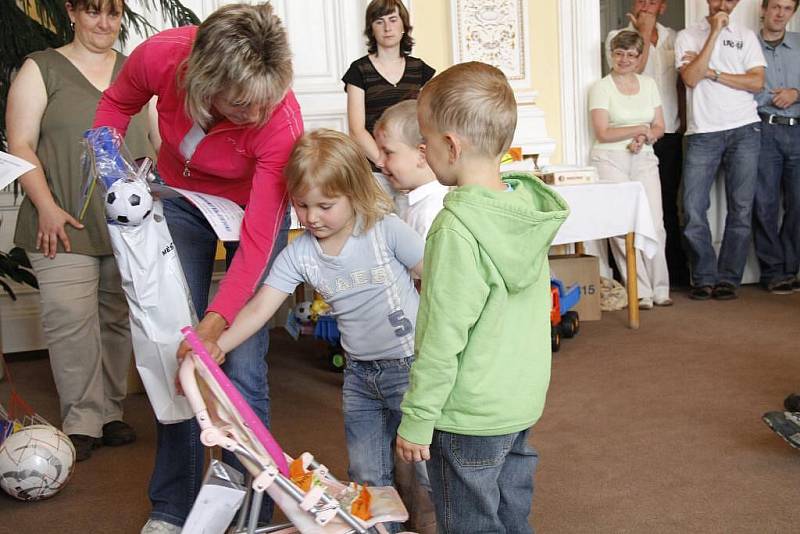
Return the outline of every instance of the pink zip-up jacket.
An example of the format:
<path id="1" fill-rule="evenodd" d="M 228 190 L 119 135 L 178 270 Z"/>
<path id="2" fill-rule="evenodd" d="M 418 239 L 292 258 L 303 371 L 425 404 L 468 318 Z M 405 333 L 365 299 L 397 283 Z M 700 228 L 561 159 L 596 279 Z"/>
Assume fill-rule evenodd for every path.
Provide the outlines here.
<path id="1" fill-rule="evenodd" d="M 111 126 L 125 133 L 130 120 L 153 96 L 157 95 L 158 124 L 162 142 L 158 156 L 158 170 L 165 183 L 171 186 L 227 198 L 245 207 L 239 247 L 214 299 L 207 309 L 218 313 L 230 324 L 255 291 L 265 271 L 288 201 L 283 171 L 294 143 L 304 132 L 300 108 L 291 90 L 273 111 L 265 125 L 258 127 L 243 127 L 224 120 L 213 127 L 198 145 L 188 162 L 181 154 L 179 148 L 182 140 L 194 124 L 184 107 L 184 91 L 178 86 L 178 70 L 191 51 L 197 27 L 189 26 L 164 31 L 141 43 L 129 57 L 115 82 L 104 93 L 98 105 L 93 127 Z"/>

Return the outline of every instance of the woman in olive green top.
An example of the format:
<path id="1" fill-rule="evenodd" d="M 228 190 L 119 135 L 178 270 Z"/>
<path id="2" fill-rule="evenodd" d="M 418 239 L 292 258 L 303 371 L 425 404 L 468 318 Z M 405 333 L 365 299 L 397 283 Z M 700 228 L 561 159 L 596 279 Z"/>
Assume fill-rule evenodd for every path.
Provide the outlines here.
<path id="1" fill-rule="evenodd" d="M 103 198 L 99 192 L 92 197 L 89 211 L 81 224 L 75 217 L 82 183 L 81 146 L 82 133 L 90 128 L 101 92 L 109 86 L 124 62 L 124 56 L 112 49 L 120 29 L 123 0 L 73 0 L 65 4 L 74 29 L 74 39 L 64 47 L 32 53 L 21 68 L 10 89 L 6 114 L 9 151 L 37 166 L 19 179 L 26 195 L 20 207 L 14 241 L 28 252 L 40 287 L 42 322 L 60 402 L 63 429 L 75 445 L 78 461 L 88 459 L 93 448 L 102 445 L 123 445 L 136 439 L 135 431 L 122 420 L 122 402 L 126 394 L 127 373 L 132 354 L 127 306 L 105 223 Z M 153 150 L 147 139 L 147 117 L 140 117 L 128 130 L 126 143 L 134 157 L 152 156 Z"/>

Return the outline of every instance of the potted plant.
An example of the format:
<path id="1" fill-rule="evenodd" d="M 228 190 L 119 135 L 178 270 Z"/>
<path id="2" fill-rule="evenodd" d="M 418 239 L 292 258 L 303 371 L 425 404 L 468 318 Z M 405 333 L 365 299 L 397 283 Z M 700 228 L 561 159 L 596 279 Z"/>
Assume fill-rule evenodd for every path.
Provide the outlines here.
<path id="1" fill-rule="evenodd" d="M 8 294 L 13 301 L 17 299 L 12 287 L 5 281 L 9 279 L 19 283 L 28 285 L 34 288 L 38 289 L 38 282 L 32 270 L 31 264 L 24 250 L 19 247 L 14 247 L 8 253 L 0 251 L 0 285 Z"/>

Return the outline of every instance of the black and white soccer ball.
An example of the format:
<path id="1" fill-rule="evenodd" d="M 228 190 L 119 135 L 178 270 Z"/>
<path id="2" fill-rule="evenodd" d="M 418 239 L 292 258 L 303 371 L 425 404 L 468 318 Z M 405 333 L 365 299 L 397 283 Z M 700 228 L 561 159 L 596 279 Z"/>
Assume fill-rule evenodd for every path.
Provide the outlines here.
<path id="1" fill-rule="evenodd" d="M 75 460 L 75 449 L 69 438 L 59 430 L 49 425 L 40 424 L 24 427 L 10 435 L 0 446 L 0 487 L 11 496 L 24 501 L 35 501 L 53 496 L 67 483 L 73 471 Z"/>
<path id="2" fill-rule="evenodd" d="M 121 179 L 112 184 L 105 195 L 106 216 L 109 223 L 127 226 L 139 226 L 152 211 L 153 201 L 147 185 L 144 181 Z"/>

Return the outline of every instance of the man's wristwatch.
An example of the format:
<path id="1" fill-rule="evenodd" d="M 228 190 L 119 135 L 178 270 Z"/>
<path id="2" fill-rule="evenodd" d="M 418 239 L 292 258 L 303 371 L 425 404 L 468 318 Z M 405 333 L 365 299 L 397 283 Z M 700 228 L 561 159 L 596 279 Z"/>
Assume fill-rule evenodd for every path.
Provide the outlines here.
<path id="1" fill-rule="evenodd" d="M 713 69 L 714 77 L 713 76 L 713 81 L 716 82 L 718 81 L 722 73 L 717 69 Z"/>

